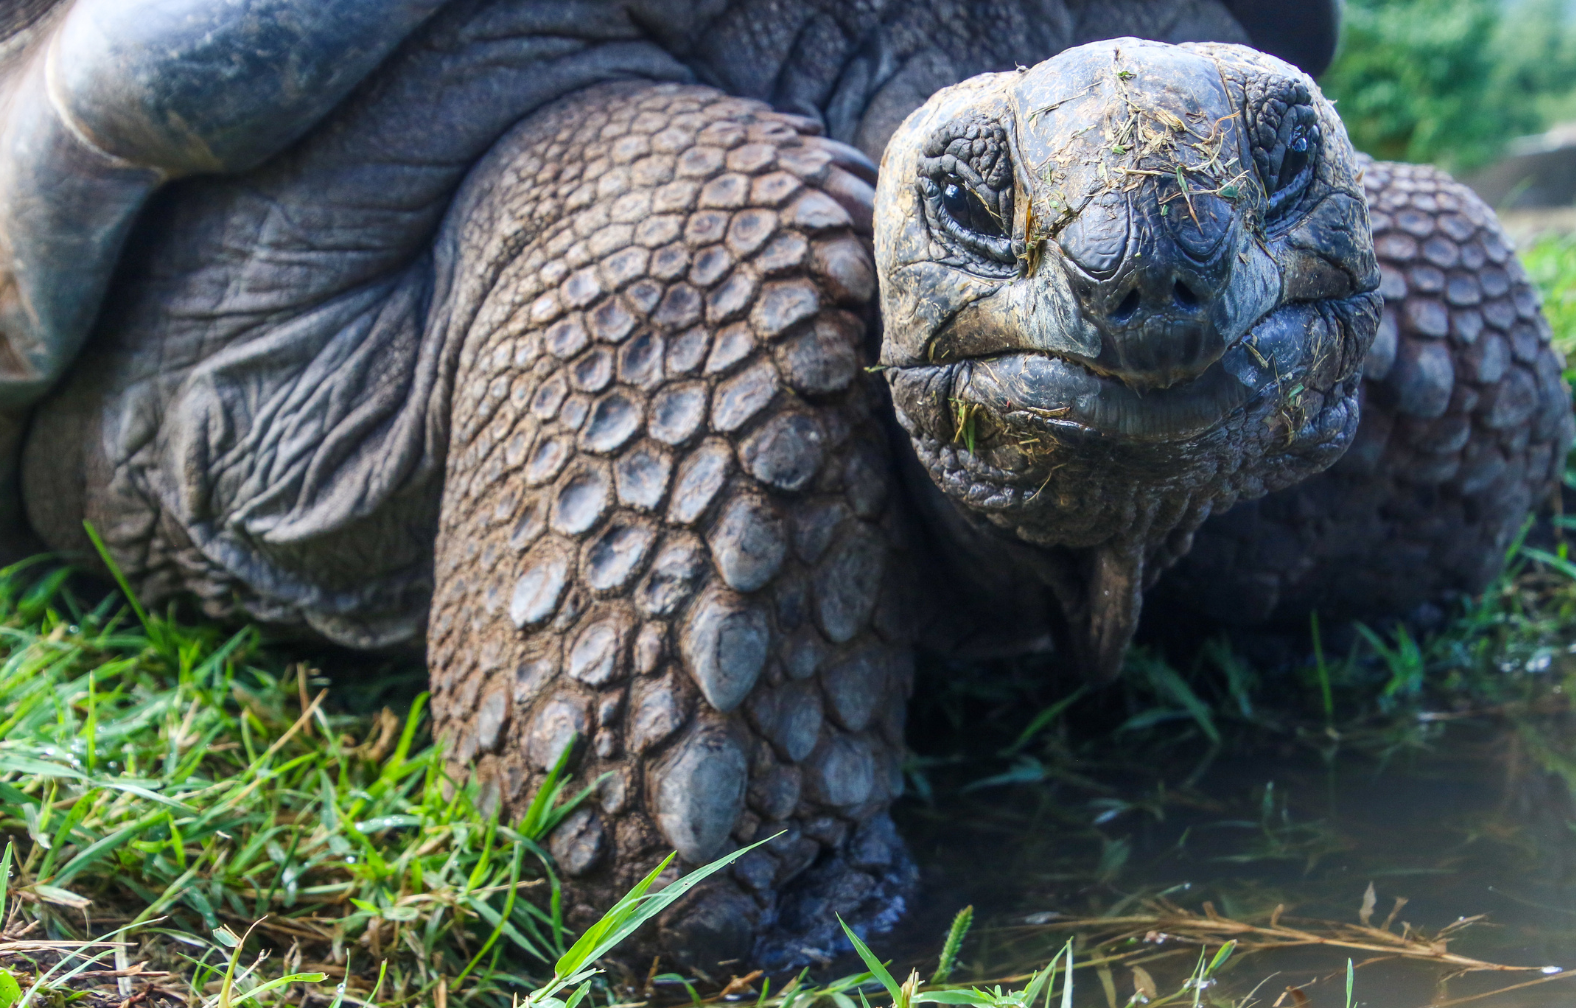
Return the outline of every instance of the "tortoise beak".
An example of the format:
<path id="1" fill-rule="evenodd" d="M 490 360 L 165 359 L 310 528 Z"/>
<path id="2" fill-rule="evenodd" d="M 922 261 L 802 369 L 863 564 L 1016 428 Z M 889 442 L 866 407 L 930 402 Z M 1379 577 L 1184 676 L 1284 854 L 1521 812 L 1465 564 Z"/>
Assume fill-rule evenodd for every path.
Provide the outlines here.
<path id="1" fill-rule="evenodd" d="M 1221 357 L 1228 345 L 1226 328 L 1232 323 L 1224 295 L 1232 284 L 1238 241 L 1232 240 L 1240 225 L 1231 205 L 1214 195 L 1164 200 L 1168 194 L 1147 187 L 1139 192 L 1111 192 L 1084 209 L 1063 231 L 1057 241 L 1063 255 L 1045 258 L 1040 269 L 1062 269 L 1084 319 L 1100 334 L 1099 353 L 1085 362 L 1097 371 L 1113 376 L 1138 392 L 1169 387 L 1196 379 Z"/>

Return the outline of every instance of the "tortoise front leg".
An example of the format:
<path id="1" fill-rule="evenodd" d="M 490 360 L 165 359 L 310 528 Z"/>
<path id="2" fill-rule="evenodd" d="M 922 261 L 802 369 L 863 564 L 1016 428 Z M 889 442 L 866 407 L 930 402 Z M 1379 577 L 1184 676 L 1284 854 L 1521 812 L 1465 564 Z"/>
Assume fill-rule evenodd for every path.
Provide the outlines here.
<path id="1" fill-rule="evenodd" d="M 863 345 L 874 274 L 865 240 L 869 186 L 845 170 L 858 155 L 797 131 L 802 122 L 700 86 L 617 84 L 581 91 L 527 120 L 478 168 L 459 204 L 500 261 L 478 266 L 462 232 L 458 282 L 490 285 L 465 337 L 456 382 L 429 638 L 435 718 L 458 766 L 470 764 L 515 815 L 572 738 L 579 779 L 608 779 L 547 841 L 570 890 L 571 921 L 582 927 L 674 848 L 686 870 L 761 837 L 778 837 L 670 911 L 660 925 L 660 951 L 700 968 L 750 955 L 778 963 L 831 944 L 837 913 L 866 925 L 893 920 L 914 875 L 886 814 L 900 784 L 903 708 L 911 677 L 910 633 L 894 595 L 900 574 L 894 477 Z"/>

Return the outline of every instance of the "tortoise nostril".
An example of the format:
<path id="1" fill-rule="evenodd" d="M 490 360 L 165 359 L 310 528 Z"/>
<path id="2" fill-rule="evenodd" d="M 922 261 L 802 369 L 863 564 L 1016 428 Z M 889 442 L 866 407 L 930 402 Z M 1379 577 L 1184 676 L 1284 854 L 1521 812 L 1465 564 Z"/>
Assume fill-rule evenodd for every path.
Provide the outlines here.
<path id="1" fill-rule="evenodd" d="M 1112 320 L 1122 322 L 1132 317 L 1139 307 L 1140 295 L 1136 288 L 1129 292 L 1111 314 Z"/>
<path id="2" fill-rule="evenodd" d="M 1173 296 L 1177 305 L 1184 308 L 1193 308 L 1198 306 L 1200 302 L 1199 296 L 1180 279 L 1175 282 L 1173 290 Z"/>

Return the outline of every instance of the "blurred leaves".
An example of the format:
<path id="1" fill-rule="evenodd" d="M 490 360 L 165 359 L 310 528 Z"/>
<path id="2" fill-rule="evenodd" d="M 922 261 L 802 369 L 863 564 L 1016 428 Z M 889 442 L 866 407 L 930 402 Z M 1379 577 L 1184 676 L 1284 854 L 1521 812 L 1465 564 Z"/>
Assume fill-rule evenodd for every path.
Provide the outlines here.
<path id="1" fill-rule="evenodd" d="M 1540 132 L 1559 119 L 1576 113 L 1576 31 L 1560 0 L 1349 0 L 1345 7 L 1340 47 L 1334 64 L 1319 82 L 1326 95 L 1335 100 L 1355 147 L 1382 159 L 1438 163 L 1449 170 L 1464 171 L 1493 160 L 1514 137 Z"/>

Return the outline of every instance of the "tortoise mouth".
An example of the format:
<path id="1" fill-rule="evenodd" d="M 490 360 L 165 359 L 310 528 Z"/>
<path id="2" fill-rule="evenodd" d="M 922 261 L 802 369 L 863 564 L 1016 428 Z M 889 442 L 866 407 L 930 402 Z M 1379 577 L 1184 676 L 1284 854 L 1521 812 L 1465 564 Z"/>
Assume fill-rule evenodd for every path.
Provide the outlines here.
<path id="1" fill-rule="evenodd" d="M 1219 425 L 1254 398 L 1289 379 L 1244 340 L 1240 340 L 1195 378 L 1165 387 L 1140 391 L 1116 376 L 1102 374 L 1081 361 L 1051 353 L 1023 351 L 957 359 L 938 364 L 901 366 L 891 369 L 891 381 L 900 400 L 921 387 L 943 394 L 953 416 L 966 418 L 981 409 L 992 423 L 1013 431 L 1113 438 L 1127 441 L 1160 442 L 1192 439 Z"/>
<path id="2" fill-rule="evenodd" d="M 959 325 L 957 318 L 940 330 L 926 351 L 931 362 L 947 363 L 1000 358 L 1016 354 L 1048 356 L 1084 370 L 1103 381 L 1118 381 L 1142 396 L 1202 380 L 1213 365 L 1217 364 L 1224 350 L 1218 329 L 1195 311 L 1148 313 L 1137 319 L 1122 305 L 1100 324 L 1100 354 L 1085 355 L 1029 341 L 1020 334 L 994 325 L 978 326 Z"/>

